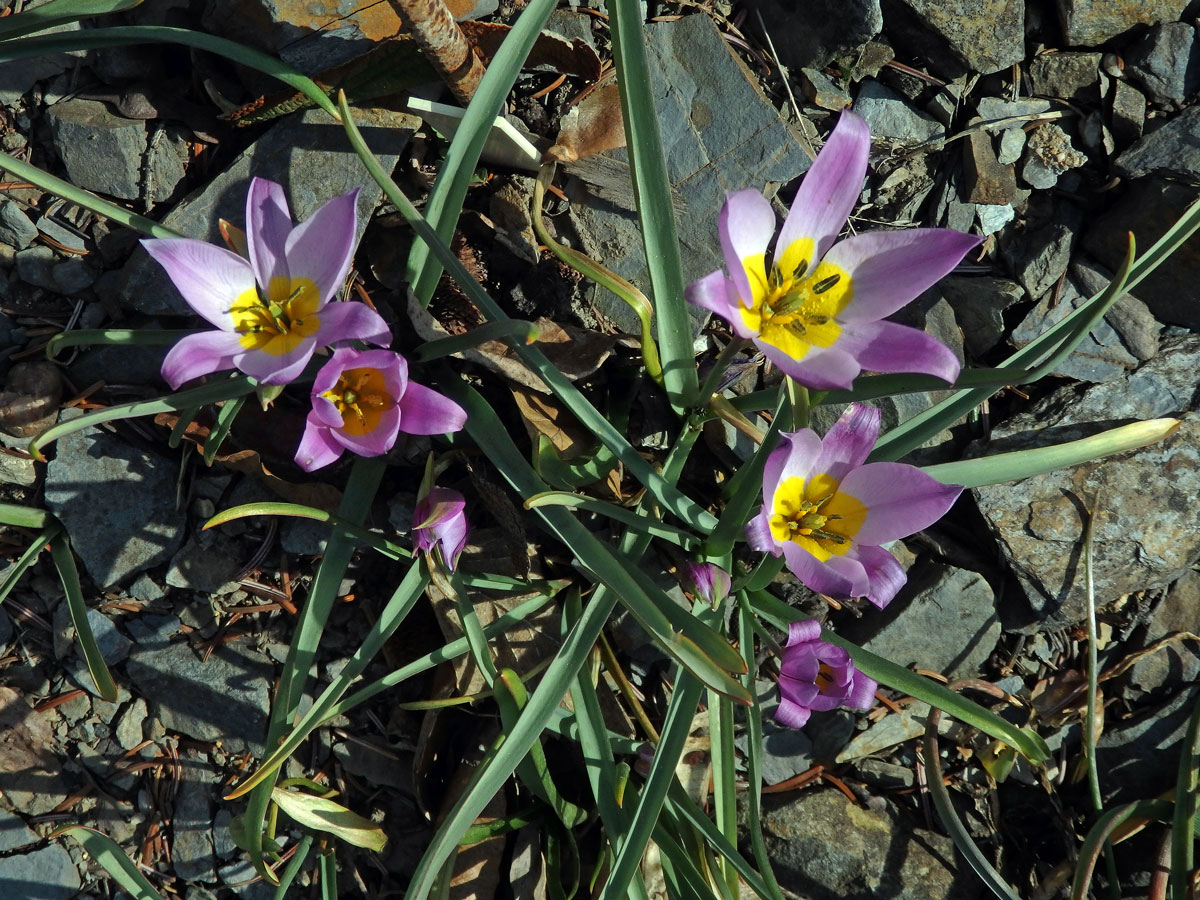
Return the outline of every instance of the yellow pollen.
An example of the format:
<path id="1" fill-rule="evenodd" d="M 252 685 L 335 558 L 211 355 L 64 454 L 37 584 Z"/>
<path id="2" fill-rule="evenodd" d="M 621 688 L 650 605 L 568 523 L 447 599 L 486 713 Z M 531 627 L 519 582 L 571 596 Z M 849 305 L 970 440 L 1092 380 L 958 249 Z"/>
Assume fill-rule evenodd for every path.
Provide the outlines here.
<path id="1" fill-rule="evenodd" d="M 360 436 L 376 429 L 384 412 L 396 406 L 396 399 L 388 392 L 382 371 L 374 368 L 346 369 L 332 388 L 321 395 L 334 404 L 343 419 L 342 431 L 353 436 Z"/>
<path id="2" fill-rule="evenodd" d="M 259 350 L 275 356 L 287 354 L 320 329 L 320 319 L 317 313 L 320 297 L 315 283 L 309 279 L 291 279 L 275 277 L 262 297 L 256 288 L 249 289 L 236 298 L 230 311 L 235 331 L 241 335 L 241 345 L 249 350 Z"/>
<path id="3" fill-rule="evenodd" d="M 772 513 L 769 522 L 773 536 L 781 543 L 787 541 L 794 542 L 823 562 L 836 555 L 844 555 L 851 548 L 853 538 L 865 520 L 867 509 L 858 499 L 838 490 L 838 482 L 828 475 L 820 474 L 806 480 L 796 477 L 787 478 L 779 484 L 771 501 Z"/>

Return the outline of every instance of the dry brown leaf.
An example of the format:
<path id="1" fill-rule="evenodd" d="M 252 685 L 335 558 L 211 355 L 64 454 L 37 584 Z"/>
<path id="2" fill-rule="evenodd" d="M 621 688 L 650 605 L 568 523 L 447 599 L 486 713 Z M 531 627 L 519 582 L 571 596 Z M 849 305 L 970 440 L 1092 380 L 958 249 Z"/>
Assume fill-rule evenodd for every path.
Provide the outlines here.
<path id="1" fill-rule="evenodd" d="M 600 76 L 602 64 L 595 50 L 585 41 L 579 38 L 568 39 L 544 30 L 538 37 L 523 66 L 526 70 L 543 67 L 559 73 L 577 76 L 589 82 L 597 80 Z M 490 61 L 511 29 L 508 25 L 475 21 L 460 21 L 459 25 L 477 52 L 486 62 Z"/>
<path id="2" fill-rule="evenodd" d="M 289 482 L 271 473 L 263 463 L 260 454 L 253 450 L 243 450 L 228 454 L 215 456 L 215 460 L 230 469 L 256 478 L 283 500 L 334 513 L 338 510 L 342 496 L 340 491 L 332 485 L 317 482 L 300 484 Z"/>
<path id="3" fill-rule="evenodd" d="M 626 146 L 626 135 L 623 122 L 618 83 L 610 81 L 590 92 L 563 117 L 556 143 L 547 153 L 561 162 L 573 162 L 609 150 Z"/>
<path id="4" fill-rule="evenodd" d="M 580 424 L 576 418 L 553 397 L 538 393 L 522 387 L 511 387 L 511 391 L 530 437 L 536 440 L 538 434 L 546 436 L 554 446 L 563 462 L 585 456 L 595 445 L 595 436 Z"/>

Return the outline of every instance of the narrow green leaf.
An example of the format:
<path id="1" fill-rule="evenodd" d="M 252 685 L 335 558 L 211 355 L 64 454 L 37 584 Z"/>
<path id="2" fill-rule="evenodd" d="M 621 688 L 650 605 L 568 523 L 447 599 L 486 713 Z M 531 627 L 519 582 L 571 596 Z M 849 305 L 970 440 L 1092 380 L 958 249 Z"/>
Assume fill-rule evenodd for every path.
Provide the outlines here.
<path id="1" fill-rule="evenodd" d="M 1173 804 L 1162 800 L 1143 800 L 1120 806 L 1106 813 L 1092 827 L 1079 850 L 1079 858 L 1069 896 L 1071 900 L 1087 900 L 1093 871 L 1102 849 L 1114 831 L 1122 824 L 1132 818 L 1137 818 L 1169 822 L 1173 813 Z"/>
<path id="2" fill-rule="evenodd" d="M 828 391 L 821 402 L 828 405 L 865 401 L 902 394 L 957 389 L 988 388 L 995 390 L 1011 385 L 1024 383 L 1033 374 L 1034 370 L 1015 367 L 1003 368 L 971 368 L 963 369 L 954 383 L 949 385 L 937 376 L 911 373 L 860 376 L 849 390 Z"/>
<path id="3" fill-rule="evenodd" d="M 670 194 L 671 189 L 658 121 L 658 113 L 652 100 L 662 87 L 651 83 L 643 30 L 643 4 L 637 0 L 607 0 L 614 64 L 616 68 L 632 179 L 657 325 L 664 388 L 677 412 L 700 402 L 690 314 L 686 303 L 678 238 Z"/>
<path id="4" fill-rule="evenodd" d="M 4 18 L 0 18 L 0 41 L 9 40 L 64 24 L 68 24 L 88 17 L 124 11 L 139 6 L 142 0 L 49 0 L 44 4 Z"/>
<path id="5" fill-rule="evenodd" d="M 683 529 L 668 525 L 623 507 L 590 496 L 562 491 L 547 491 L 528 498 L 524 503 L 527 510 L 551 505 L 583 510 L 608 517 L 638 531 L 667 540 L 687 549 L 699 541 L 696 536 Z"/>
<path id="6" fill-rule="evenodd" d="M 485 342 L 492 341 L 518 342 L 530 345 L 539 339 L 540 331 L 535 324 L 518 320 L 506 320 L 485 323 L 465 333 L 427 342 L 419 346 L 408 358 L 413 361 L 425 363 L 477 347 Z"/>
<path id="7" fill-rule="evenodd" d="M 91 678 L 100 696 L 111 703 L 117 700 L 117 688 L 108 670 L 87 618 L 87 608 L 83 597 L 78 574 L 65 531 L 59 531 L 49 541 L 51 556 L 62 583 L 72 623 Z"/>
<path id="8" fill-rule="evenodd" d="M 75 346 L 158 346 L 172 344 L 196 331 L 189 329 L 79 329 L 56 334 L 49 339 L 46 346 L 46 358 L 52 360 L 65 348 Z"/>
<path id="9" fill-rule="evenodd" d="M 338 869 L 336 861 L 336 856 L 332 848 L 328 848 L 318 856 L 319 885 L 321 900 L 338 900 L 338 894 L 337 879 Z"/>
<path id="10" fill-rule="evenodd" d="M 52 520 L 42 531 L 22 554 L 15 564 L 6 570 L 5 580 L 0 587 L 0 605 L 4 601 L 24 573 L 36 560 L 42 551 L 53 538 L 63 532 L 62 526 L 56 520 Z"/>
<path id="11" fill-rule="evenodd" d="M 57 521 L 49 512 L 38 508 L 6 503 L 0 503 L 0 523 L 10 526 L 33 529 L 45 529 Z"/>
<path id="12" fill-rule="evenodd" d="M 243 376 L 237 376 L 199 387 L 178 392 L 156 400 L 140 401 L 100 409 L 59 424 L 45 431 L 31 442 L 28 449 L 34 456 L 43 461 L 41 449 L 66 435 L 109 421 L 183 410 L 248 394 L 254 391 L 254 382 Z"/>
<path id="13" fill-rule="evenodd" d="M 246 400 L 246 396 L 240 396 L 227 401 L 219 409 L 214 425 L 204 442 L 203 457 L 206 465 L 211 465 L 222 444 L 228 435 L 237 416 L 240 412 Z"/>
<path id="14" fill-rule="evenodd" d="M 1170 437 L 1179 427 L 1180 421 L 1171 417 L 1138 422 L 1104 431 L 1086 438 L 1065 443 L 930 466 L 923 469 L 927 474 L 944 484 L 955 484 L 969 488 L 1015 481 L 1062 468 L 1067 468 L 1117 453 L 1140 448 Z"/>
<path id="15" fill-rule="evenodd" d="M 461 213 L 463 201 L 496 116 L 500 114 L 504 103 L 534 43 L 558 0 L 531 0 L 521 13 L 488 66 L 450 144 L 425 208 L 426 218 L 444 243 L 449 243 Z M 438 258 L 424 240 L 414 240 L 407 265 L 407 279 L 415 296 L 422 305 L 428 305 L 443 270 Z"/>
<path id="16" fill-rule="evenodd" d="M 1192 824 L 1197 812 L 1197 790 L 1200 785 L 1200 695 L 1194 703 L 1183 740 L 1180 743 L 1180 757 L 1176 784 L 1171 836 L 1170 893 L 1172 900 L 1186 900 L 1192 880 L 1195 837 Z"/>
<path id="17" fill-rule="evenodd" d="M 127 857 L 119 845 L 108 836 L 93 828 L 75 825 L 56 830 L 49 837 L 56 838 L 63 836 L 71 837 L 82 845 L 88 854 L 132 900 L 163 900 L 162 895 L 157 892 L 135 863 Z"/>
<path id="18" fill-rule="evenodd" d="M 312 833 L 304 833 L 298 842 L 295 853 L 291 856 L 279 877 L 279 884 L 276 889 L 273 900 L 286 900 L 292 884 L 307 860 L 312 848 L 315 839 Z"/>
<path id="19" fill-rule="evenodd" d="M 241 505 L 218 512 L 203 524 L 204 530 L 246 517 L 268 515 L 299 517 L 326 523 L 385 555 L 394 559 L 410 558 L 412 554 L 409 550 L 384 538 L 380 535 L 333 513 L 299 504 L 277 501 L 262 501 Z"/>
<path id="20" fill-rule="evenodd" d="M 332 800 L 277 787 L 271 793 L 272 799 L 282 810 L 298 823 L 308 828 L 330 834 L 353 845 L 377 852 L 381 851 L 388 841 L 382 827 L 344 807 Z"/>

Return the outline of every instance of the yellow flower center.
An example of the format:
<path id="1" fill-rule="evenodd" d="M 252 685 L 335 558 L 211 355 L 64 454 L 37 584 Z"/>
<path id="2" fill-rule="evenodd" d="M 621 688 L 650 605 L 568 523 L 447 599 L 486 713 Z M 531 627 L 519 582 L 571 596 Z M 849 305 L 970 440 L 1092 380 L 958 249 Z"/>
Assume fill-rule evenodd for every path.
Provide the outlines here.
<path id="1" fill-rule="evenodd" d="M 396 406 L 396 401 L 387 390 L 382 370 L 373 368 L 356 368 L 343 371 L 334 387 L 320 394 L 333 403 L 343 418 L 343 432 L 353 436 L 360 436 L 376 429 L 384 412 Z"/>
<path id="2" fill-rule="evenodd" d="M 844 555 L 851 548 L 853 537 L 861 527 L 867 514 L 867 508 L 857 498 L 839 491 L 839 482 L 825 474 L 819 474 L 806 481 L 798 477 L 787 478 L 777 487 L 772 503 L 772 513 L 769 524 L 773 535 L 780 543 L 787 541 L 794 542 L 823 562 L 835 555 Z"/>
<path id="3" fill-rule="evenodd" d="M 835 344 L 842 330 L 835 318 L 851 302 L 853 291 L 850 275 L 839 266 L 823 261 L 810 270 L 815 248 L 812 239 L 804 238 L 789 245 L 768 273 L 764 255 L 745 258 L 743 264 L 753 295 L 750 306 L 740 309 L 746 328 L 758 333 L 760 339 L 798 360 L 804 358 L 812 346 L 825 348 Z"/>
<path id="4" fill-rule="evenodd" d="M 275 356 L 288 354 L 320 328 L 320 321 L 317 311 L 320 304 L 320 296 L 314 281 L 306 278 L 292 279 L 276 277 L 271 280 L 264 299 L 256 288 L 247 289 L 234 301 L 231 311 L 235 331 L 241 335 L 240 344 L 248 350 L 260 350 Z"/>

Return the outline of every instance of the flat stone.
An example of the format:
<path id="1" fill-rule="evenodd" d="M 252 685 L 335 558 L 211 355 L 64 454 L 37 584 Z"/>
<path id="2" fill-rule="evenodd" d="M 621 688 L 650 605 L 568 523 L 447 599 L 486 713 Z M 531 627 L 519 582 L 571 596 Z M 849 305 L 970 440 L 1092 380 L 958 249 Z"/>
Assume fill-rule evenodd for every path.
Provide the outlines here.
<path id="1" fill-rule="evenodd" d="M 864 46 L 882 31 L 883 21 L 879 0 L 810 0 L 804 7 L 805 19 L 803 28 L 796 28 L 796 7 L 788 0 L 751 0 L 745 5 L 750 14 L 746 25 L 761 36 L 763 28 L 771 38 L 781 63 L 794 70 L 805 68 L 822 69 L 836 59 L 856 60 Z"/>
<path id="2" fill-rule="evenodd" d="M 41 837 L 27 827 L 20 817 L 9 811 L 0 809 L 0 892 L 6 897 L 34 900 L 68 900 L 75 897 L 82 887 L 80 873 L 63 844 L 59 842 L 51 842 L 28 852 L 8 853 L 24 846 L 36 847 L 43 842 Z"/>
<path id="3" fill-rule="evenodd" d="M 1024 0 L 884 0 L 882 6 L 890 36 L 898 48 L 928 60 L 930 67 L 950 79 L 972 72 L 990 74 L 1024 60 Z"/>
<path id="4" fill-rule="evenodd" d="M 1173 786 L 1177 777 L 1177 766 L 1163 761 L 1176 762 L 1182 747 L 1189 715 L 1200 697 L 1200 687 L 1192 683 L 1166 701 L 1125 722 L 1118 723 L 1106 722 L 1104 734 L 1098 739 L 1096 757 L 1106 804 L 1131 802 L 1160 794 Z"/>
<path id="5" fill-rule="evenodd" d="M 158 638 L 145 641 L 138 640 L 126 664 L 126 671 L 150 704 L 151 712 L 168 731 L 176 731 L 202 741 L 220 741 L 229 753 L 251 752 L 261 754 L 270 697 L 269 687 L 273 669 L 263 657 L 240 642 L 221 644 L 204 662 L 187 643 Z"/>
<path id="6" fill-rule="evenodd" d="M 1163 326 L 1156 319 L 1144 302 L 1131 294 L 1125 293 L 1116 300 L 1105 316 L 1105 320 L 1119 336 L 1122 343 L 1137 360 L 1144 361 L 1157 355 Z M 1082 293 L 1090 297 L 1106 289 L 1112 278 L 1112 273 L 1103 270 L 1085 259 L 1076 259 L 1071 266 L 1071 275 Z"/>
<path id="7" fill-rule="evenodd" d="M 88 623 L 104 660 L 108 665 L 113 666 L 123 662 L 128 656 L 131 645 L 131 641 L 119 631 L 111 619 L 98 610 L 89 608 L 87 612 Z M 76 644 L 78 654 L 82 657 L 82 652 Z"/>
<path id="8" fill-rule="evenodd" d="M 39 232 L 70 249 L 82 252 L 86 250 L 86 245 L 84 240 L 80 235 L 52 219 L 46 216 L 40 216 L 35 226 Z"/>
<path id="9" fill-rule="evenodd" d="M 952 841 L 942 835 L 915 827 L 889 808 L 882 812 L 861 808 L 834 789 L 805 791 L 783 800 L 775 796 L 764 799 L 762 821 L 767 848 L 780 885 L 808 900 L 863 900 L 886 897 L 890 900 L 976 900 L 986 895 L 982 882 L 969 871 L 957 872 L 947 861 L 956 859 Z"/>
<path id="10" fill-rule="evenodd" d="M 174 801 L 174 813 L 172 817 L 172 861 L 177 877 L 189 882 L 213 882 L 217 880 L 212 833 L 212 806 L 216 791 L 215 782 L 217 773 L 206 755 L 189 753 L 180 760 L 182 776 Z"/>
<path id="11" fill-rule="evenodd" d="M 64 51 L 66 52 L 43 53 L 33 57 L 0 62 L 0 105 L 13 107 L 36 83 L 50 79 L 79 64 L 89 51 L 85 50 Z M 56 34 L 63 35 L 82 30 L 80 22 L 73 22 L 38 31 L 36 36 L 47 37 Z M 30 3 L 27 8 L 42 4 Z"/>
<path id="12" fill-rule="evenodd" d="M 951 680 L 980 677 L 983 664 L 991 654 L 999 640 L 1001 627 L 996 611 L 993 590 L 978 573 L 939 564 L 929 564 L 910 572 L 910 579 L 894 602 L 880 613 L 851 622 L 850 627 L 842 629 L 848 639 L 870 651 L 902 666 L 913 666 L 943 673 Z"/>
<path id="13" fill-rule="evenodd" d="M 1115 168 L 1127 178 L 1136 179 L 1151 175 L 1156 175 L 1188 181 L 1200 180 L 1200 107 L 1192 107 L 1170 120 L 1167 124 L 1143 137 L 1116 159 Z"/>
<path id="14" fill-rule="evenodd" d="M 1007 279 L 990 276 L 977 277 L 947 276 L 931 289 L 939 292 L 949 303 L 962 330 L 966 351 L 975 359 L 981 358 L 999 343 L 1006 331 L 1003 315 L 1005 310 L 1024 299 L 1025 293 L 1019 284 Z"/>
<path id="15" fill-rule="evenodd" d="M 867 121 L 873 138 L 889 139 L 908 145 L 914 145 L 944 134 L 944 127 L 930 116 L 915 109 L 901 96 L 880 82 L 870 78 L 862 83 L 853 109 Z"/>
<path id="16" fill-rule="evenodd" d="M 650 23 L 645 30 L 654 93 L 670 181 L 687 199 L 688 213 L 677 218 L 685 284 L 694 281 L 725 265 L 719 244 L 716 217 L 728 191 L 791 181 L 809 168 L 810 160 L 774 108 L 748 78 L 708 15 L 690 15 L 673 22 Z M 634 284 L 645 286 L 649 281 L 635 212 L 591 199 L 571 206 L 571 215 L 581 239 L 582 249 Z M 639 333 L 638 320 L 626 304 L 607 292 L 593 286 L 580 311 L 590 318 L 589 304 L 627 333 Z M 697 328 L 707 315 L 697 309 L 693 317 Z M 614 151 L 613 157 L 626 159 L 624 151 Z"/>
<path id="17" fill-rule="evenodd" d="M 1007 128 L 1000 133 L 996 157 L 1001 164 L 1011 164 L 1019 160 L 1026 142 L 1026 134 L 1021 128 Z"/>
<path id="18" fill-rule="evenodd" d="M 996 97 L 987 96 L 979 99 L 976 107 L 979 118 L 986 120 L 998 120 L 1016 117 L 1029 117 L 1050 111 L 1052 104 L 1047 99 L 1029 98 L 1011 101 Z M 1021 121 L 1015 121 L 1005 126 L 1009 129 L 1021 129 L 1025 122 Z"/>
<path id="19" fill-rule="evenodd" d="M 17 278 L 27 284 L 53 291 L 57 289 L 53 276 L 54 268 L 59 260 L 54 251 L 48 246 L 38 245 L 19 252 L 15 256 Z"/>
<path id="20" fill-rule="evenodd" d="M 72 295 L 77 294 L 89 288 L 96 280 L 97 274 L 84 259 L 76 257 L 65 259 L 54 266 L 51 273 L 52 279 L 56 292 L 66 295 Z"/>
<path id="21" fill-rule="evenodd" d="M 1125 80 L 1114 80 L 1111 114 L 1111 128 L 1118 149 L 1126 148 L 1142 137 L 1147 105 L 1145 96 Z"/>
<path id="22" fill-rule="evenodd" d="M 1196 53 L 1195 26 L 1185 22 L 1173 22 L 1156 26 L 1124 53 L 1126 75 L 1142 89 L 1151 100 L 1164 105 L 1180 104 L 1193 94 L 1200 85 L 1200 54 Z"/>
<path id="23" fill-rule="evenodd" d="M 991 454 L 1074 440 L 1130 421 L 1172 416 L 1183 420 L 1178 432 L 1168 439 L 1139 450 L 1005 484 L 974 489 L 977 502 L 1034 614 L 1022 627 L 1049 628 L 1082 620 L 1085 607 L 1084 577 L 1079 548 L 1083 533 L 1083 512 L 1100 489 L 1103 498 L 1094 536 L 1095 601 L 1100 608 L 1126 594 L 1175 582 L 1200 556 L 1200 524 L 1192 514 L 1200 491 L 1200 415 L 1195 410 L 1195 373 L 1200 365 L 1200 337 L 1189 335 L 1165 339 L 1158 355 L 1123 378 L 1081 389 L 1074 385 L 1063 388 L 993 430 L 991 440 L 977 451 Z M 1016 617 L 1017 609 L 1009 606 L 1008 614 Z"/>
<path id="24" fill-rule="evenodd" d="M 0 240 L 18 250 L 25 250 L 39 234 L 37 228 L 24 212 L 18 204 L 11 200 L 0 201 Z"/>
<path id="25" fill-rule="evenodd" d="M 1079 224 L 1079 216 L 1075 210 L 1064 206 L 1058 218 L 1037 226 L 1021 229 L 1010 229 L 1001 236 L 1000 248 L 1002 256 L 1030 298 L 1039 299 L 1054 287 L 1067 269 Z"/>
<path id="26" fill-rule="evenodd" d="M 1114 2 L 1110 0 L 1057 0 L 1058 15 L 1066 44 L 1070 46 L 1096 47 L 1141 25 L 1154 25 L 1162 22 L 1179 21 L 1190 0 L 1136 0 L 1132 2 Z"/>
<path id="27" fill-rule="evenodd" d="M 359 188 L 358 233 L 360 237 L 382 193 L 349 146 L 344 133 L 323 110 L 307 110 L 303 115 L 282 118 L 199 192 L 181 201 L 161 220 L 164 225 L 186 236 L 224 246 L 217 221 L 222 217 L 240 226 L 244 224 L 246 192 L 252 175 L 283 183 L 294 219 L 305 220 L 329 199 Z M 139 246 L 121 271 L 120 281 L 112 286 L 114 297 L 130 309 L 152 314 L 192 314 L 163 270 Z M 405 114 L 379 110 L 356 110 L 355 120 L 386 171 L 392 170 L 419 120 Z"/>
<path id="28" fill-rule="evenodd" d="M 1092 224 L 1084 236 L 1084 248 L 1109 271 L 1119 269 L 1127 248 L 1127 232 L 1133 231 L 1138 248 L 1149 248 L 1197 198 L 1195 188 L 1154 179 L 1148 179 L 1128 185 L 1120 199 Z M 1200 309 L 1194 301 L 1195 286 L 1200 283 L 1200 236 L 1194 235 L 1137 286 L 1137 295 L 1160 321 L 1200 330 Z"/>
<path id="29" fill-rule="evenodd" d="M 172 587 L 187 589 L 208 594 L 225 593 L 235 588 L 234 577 L 243 566 L 244 545 L 235 540 L 219 535 L 215 536 L 209 531 L 192 536 L 173 557 L 165 577 L 166 584 Z"/>
<path id="30" fill-rule="evenodd" d="M 93 427 L 66 435 L 56 443 L 56 457 L 47 466 L 45 498 L 47 506 L 65 525 L 74 549 L 98 587 L 107 588 L 151 567 L 167 561 L 182 541 L 187 516 L 175 510 L 177 465 L 172 461 L 138 450 L 114 434 Z"/>
<path id="31" fill-rule="evenodd" d="M 821 108 L 833 111 L 837 111 L 852 105 L 853 100 L 847 91 L 836 83 L 830 77 L 820 70 L 811 68 L 804 68 L 799 71 L 798 79 L 802 94 L 808 101 Z"/>
<path id="32" fill-rule="evenodd" d="M 974 131 L 963 143 L 964 172 L 969 202 L 993 205 L 1007 205 L 1012 203 L 1018 194 L 1015 173 L 1012 166 L 999 163 L 993 149 L 991 136 L 982 131 Z"/>
<path id="33" fill-rule="evenodd" d="M 1030 61 L 1029 72 L 1032 83 L 1032 92 L 1038 96 L 1051 97 L 1074 102 L 1091 103 L 1099 99 L 1099 70 L 1102 54 L 1098 52 L 1066 52 L 1043 53 Z"/>
<path id="34" fill-rule="evenodd" d="M 1152 693 L 1172 689 L 1181 684 L 1195 683 L 1200 677 L 1200 643 L 1184 639 L 1167 645 L 1161 649 L 1143 657 L 1132 666 L 1128 675 L 1129 684 L 1141 693 Z M 1177 581 L 1157 604 L 1138 635 L 1140 646 L 1148 647 L 1163 638 L 1182 633 L 1197 633 L 1200 620 L 1200 574 L 1191 569 Z"/>
<path id="35" fill-rule="evenodd" d="M 1139 359 L 1129 352 L 1118 334 L 1106 319 L 1098 323 L 1073 352 L 1053 370 L 1053 374 L 1087 382 L 1103 382 L 1121 378 L 1138 365 Z M 1056 299 L 1051 293 L 1043 297 L 1011 334 L 1011 342 L 1019 348 L 1031 342 L 1085 303 L 1088 298 L 1081 293 L 1069 278 Z"/>
<path id="36" fill-rule="evenodd" d="M 997 205 L 981 204 L 976 207 L 981 234 L 985 237 L 997 233 L 1016 218 L 1015 207 L 1011 204 Z"/>
<path id="37" fill-rule="evenodd" d="M 133 701 L 118 720 L 114 732 L 114 737 L 123 750 L 130 751 L 144 740 L 143 724 L 148 716 L 148 708 L 145 700 L 139 697 Z"/>
<path id="38" fill-rule="evenodd" d="M 146 146 L 145 122 L 123 118 L 110 112 L 104 103 L 91 100 L 73 99 L 49 107 L 46 114 L 51 127 L 55 148 L 67 171 L 69 179 L 76 186 L 123 199 L 138 199 L 141 194 L 141 165 Z"/>

